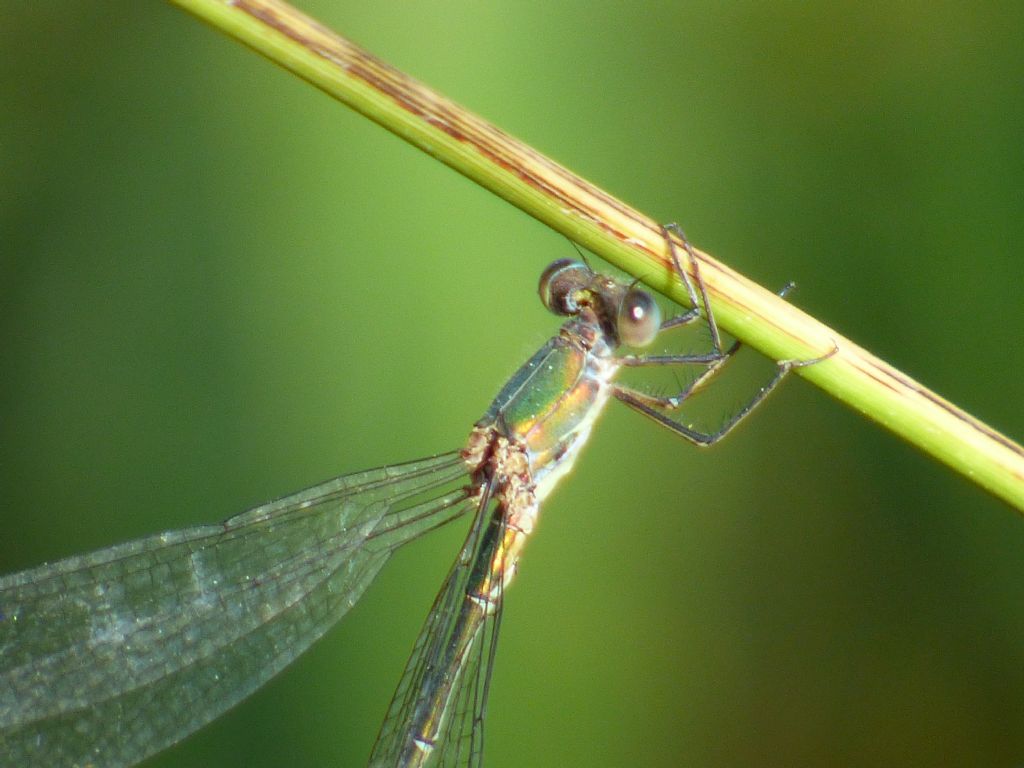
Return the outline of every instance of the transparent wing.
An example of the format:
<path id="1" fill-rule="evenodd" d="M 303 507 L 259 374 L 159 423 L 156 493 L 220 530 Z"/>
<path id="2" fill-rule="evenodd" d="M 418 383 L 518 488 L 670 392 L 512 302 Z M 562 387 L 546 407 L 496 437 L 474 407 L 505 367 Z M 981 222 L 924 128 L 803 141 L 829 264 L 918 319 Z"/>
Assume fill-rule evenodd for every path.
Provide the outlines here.
<path id="1" fill-rule="evenodd" d="M 0 765 L 128 767 L 188 735 L 242 699 L 283 668 L 347 612 L 397 547 L 475 507 L 476 499 L 465 486 L 465 465 L 457 451 L 437 457 L 343 476 L 241 514 L 222 523 L 156 535 L 0 578 Z"/>
<path id="2" fill-rule="evenodd" d="M 411 656 L 393 698 L 370 759 L 371 768 L 407 768 L 411 766 L 480 766 L 482 761 L 484 715 L 503 602 L 500 586 L 492 611 L 467 622 L 466 605 L 474 580 L 487 570 L 505 530 L 504 518 L 489 501 L 490 493 L 481 496 L 474 521 L 463 547 L 434 603 L 417 639 Z M 431 753 L 427 754 L 415 746 L 419 721 L 425 711 L 442 723 Z M 432 680 L 452 681 L 451 695 L 442 711 L 429 697 L 435 689 Z M 466 647 L 460 652 L 453 651 L 464 642 Z"/>
<path id="3" fill-rule="evenodd" d="M 480 767 L 483 763 L 485 713 L 504 603 L 503 594 L 499 594 L 494 607 L 494 612 L 486 616 L 476 637 L 454 691 L 450 708 L 441 736 L 434 750 L 437 768 L 452 768 L 456 766 Z"/>

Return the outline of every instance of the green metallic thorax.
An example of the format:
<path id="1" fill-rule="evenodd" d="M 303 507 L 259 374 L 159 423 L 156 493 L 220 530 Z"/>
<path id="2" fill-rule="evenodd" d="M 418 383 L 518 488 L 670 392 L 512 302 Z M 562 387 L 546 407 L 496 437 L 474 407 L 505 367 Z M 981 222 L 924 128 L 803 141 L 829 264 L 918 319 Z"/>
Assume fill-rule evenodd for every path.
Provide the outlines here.
<path id="1" fill-rule="evenodd" d="M 531 357 L 508 381 L 477 426 L 493 426 L 499 433 L 524 444 L 529 458 L 534 481 L 538 486 L 538 496 L 543 497 L 556 479 L 569 470 L 594 421 L 606 403 L 609 395 L 608 383 L 618 367 L 609 347 L 600 334 L 583 321 L 576 319 L 565 324 L 560 334 L 552 338 Z"/>

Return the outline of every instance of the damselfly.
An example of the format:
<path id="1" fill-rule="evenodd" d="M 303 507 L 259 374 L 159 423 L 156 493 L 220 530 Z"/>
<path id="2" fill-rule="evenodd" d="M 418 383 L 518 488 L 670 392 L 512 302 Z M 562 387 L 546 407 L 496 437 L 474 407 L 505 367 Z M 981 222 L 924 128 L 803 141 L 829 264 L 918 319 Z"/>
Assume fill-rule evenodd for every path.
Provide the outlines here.
<path id="1" fill-rule="evenodd" d="M 674 239 L 666 227 L 664 234 L 673 266 L 687 287 L 691 309 L 663 323 L 652 297 L 632 284 L 592 271 L 583 261 L 557 260 L 542 273 L 539 294 L 548 310 L 568 318 L 557 333 L 513 375 L 472 431 L 464 449 L 435 457 L 346 475 L 248 511 L 218 524 L 159 534 L 0 578 L 0 764 L 14 766 L 130 766 L 185 737 L 242 699 L 293 660 L 352 607 L 397 547 L 470 512 L 470 531 L 423 626 L 369 759 L 372 766 L 481 765 L 483 750 L 483 722 L 504 597 L 543 500 L 572 465 L 604 405 L 613 397 L 695 444 L 713 444 L 743 419 L 797 363 L 780 362 L 772 380 L 718 430 L 705 434 L 679 421 L 677 410 L 687 397 L 710 380 L 740 347 L 723 348 L 694 252 L 684 241 L 694 280 L 681 266 Z M 704 354 L 621 355 L 620 347 L 645 348 L 664 330 L 703 318 L 708 324 L 712 348 Z M 700 374 L 666 397 L 612 382 L 623 366 L 701 366 Z"/>

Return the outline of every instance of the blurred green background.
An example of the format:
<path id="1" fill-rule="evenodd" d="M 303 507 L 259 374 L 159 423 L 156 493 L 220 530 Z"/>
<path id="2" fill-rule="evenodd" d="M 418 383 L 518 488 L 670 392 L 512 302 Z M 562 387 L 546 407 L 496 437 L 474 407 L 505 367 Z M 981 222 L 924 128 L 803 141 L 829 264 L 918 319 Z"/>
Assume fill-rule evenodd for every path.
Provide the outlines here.
<path id="1" fill-rule="evenodd" d="M 122 2 L 0 5 L 0 566 L 4 572 L 166 528 L 210 521 L 337 474 L 457 447 L 505 378 L 557 326 L 534 298 L 539 270 L 574 251 L 563 238 L 170 5 Z M 730 440 L 701 453 L 624 409 L 610 408 L 570 481 L 548 503 L 507 603 L 489 713 L 487 766 L 1020 766 L 1024 760 L 1024 527 L 1016 513 L 797 379 Z M 680 220 L 696 244 L 770 288 L 796 279 L 794 302 L 1010 436 L 1024 436 L 1021 285 L 1024 226 L 1024 7 L 1019 3 L 729 3 L 596 4 L 350 3 L 304 0 L 303 9 L 660 220 Z M 463 534 L 460 526 L 402 551 L 355 610 L 308 655 L 237 709 L 147 766 L 234 768 L 363 765 L 416 633 Z"/>

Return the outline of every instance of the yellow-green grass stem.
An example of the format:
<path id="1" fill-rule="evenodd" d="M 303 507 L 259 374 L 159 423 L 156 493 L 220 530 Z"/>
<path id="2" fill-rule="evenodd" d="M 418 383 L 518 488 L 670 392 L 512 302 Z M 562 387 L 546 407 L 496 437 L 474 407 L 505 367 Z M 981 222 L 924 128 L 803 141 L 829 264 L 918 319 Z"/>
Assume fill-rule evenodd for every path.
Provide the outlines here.
<path id="1" fill-rule="evenodd" d="M 275 0 L 170 0 L 243 43 L 441 161 L 674 300 L 686 305 L 688 296 L 672 268 L 660 224 L 573 173 L 546 156 L 282 2 Z M 969 415 L 810 316 L 699 250 L 701 274 L 718 323 L 731 335 L 776 360 L 806 360 L 835 352 L 820 363 L 796 369 L 799 375 L 879 423 L 1024 512 L 1024 451 L 1019 445 Z"/>

